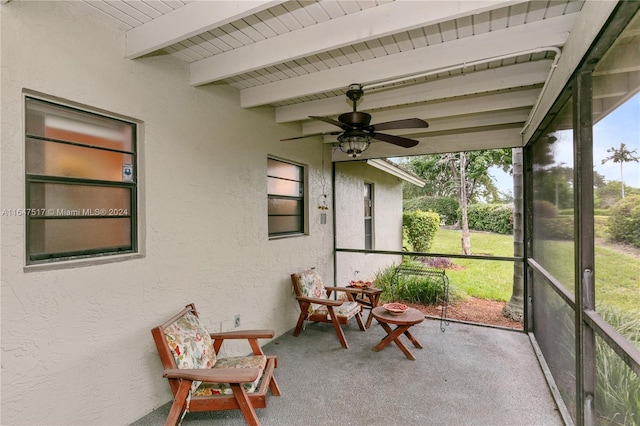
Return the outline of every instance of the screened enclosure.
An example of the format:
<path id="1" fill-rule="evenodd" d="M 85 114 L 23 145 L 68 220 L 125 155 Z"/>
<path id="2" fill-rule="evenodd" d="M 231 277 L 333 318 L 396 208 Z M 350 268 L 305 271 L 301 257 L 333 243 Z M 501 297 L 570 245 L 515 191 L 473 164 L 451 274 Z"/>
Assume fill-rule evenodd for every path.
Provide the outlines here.
<path id="1" fill-rule="evenodd" d="M 640 261 L 623 253 L 613 257 L 601 249 L 611 237 L 600 229 L 610 220 L 602 212 L 612 212 L 616 203 L 633 198 L 640 189 L 640 163 L 633 160 L 633 149 L 640 144 L 640 2 L 622 2 L 569 80 L 565 88 L 524 149 L 524 256 L 506 260 L 525 265 L 525 330 L 539 349 L 549 373 L 550 388 L 566 423 L 586 425 L 640 425 L 640 299 Z M 365 244 L 365 225 L 340 215 L 341 199 L 350 197 L 340 192 L 337 196 L 338 230 L 362 229 L 362 234 L 351 241 L 347 238 L 348 232 L 337 232 L 336 251 L 336 275 L 354 277 L 367 263 L 380 262 L 374 269 L 391 262 L 400 262 L 402 253 L 395 238 L 396 245 L 383 243 Z M 619 168 L 620 181 L 603 177 L 603 167 Z M 632 154 L 626 161 L 618 155 L 626 146 Z M 361 192 L 360 181 L 355 181 L 352 198 Z M 636 224 L 629 232 L 635 236 L 640 230 Z M 611 194 L 612 188 L 621 193 Z"/>
<path id="2" fill-rule="evenodd" d="M 640 21 L 637 2 L 621 4 L 600 37 L 571 78 L 568 85 L 532 141 L 525 149 L 525 184 L 527 240 L 526 249 L 527 262 L 528 330 L 532 332 L 541 349 L 570 420 L 578 424 L 640 425 L 640 355 L 637 323 L 640 315 L 637 303 L 639 291 L 637 257 L 627 268 L 615 267 L 620 259 L 607 259 L 599 248 L 605 240 L 597 233 L 599 212 L 611 207 L 599 189 L 607 185 L 598 170 L 612 159 L 621 170 L 620 187 L 624 201 L 625 181 L 621 171 L 637 176 L 639 165 L 628 157 L 606 157 L 607 153 L 619 154 L 626 145 L 636 146 L 640 137 L 638 127 L 640 74 L 639 37 Z"/>

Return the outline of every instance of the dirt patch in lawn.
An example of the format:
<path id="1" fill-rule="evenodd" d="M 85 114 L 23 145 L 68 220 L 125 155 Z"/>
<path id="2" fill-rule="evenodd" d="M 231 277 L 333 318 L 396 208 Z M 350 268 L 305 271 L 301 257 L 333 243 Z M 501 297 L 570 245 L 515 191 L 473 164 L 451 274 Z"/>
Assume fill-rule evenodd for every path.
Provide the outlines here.
<path id="1" fill-rule="evenodd" d="M 471 297 L 467 299 L 459 301 L 449 305 L 447 313 L 448 318 L 457 320 L 491 325 L 519 329 L 523 329 L 523 323 L 506 318 L 502 315 L 502 311 L 506 303 L 491 300 L 481 299 Z M 426 305 L 403 302 L 409 306 L 417 309 L 429 316 L 440 317 L 441 313 L 441 308 L 433 305 Z"/>

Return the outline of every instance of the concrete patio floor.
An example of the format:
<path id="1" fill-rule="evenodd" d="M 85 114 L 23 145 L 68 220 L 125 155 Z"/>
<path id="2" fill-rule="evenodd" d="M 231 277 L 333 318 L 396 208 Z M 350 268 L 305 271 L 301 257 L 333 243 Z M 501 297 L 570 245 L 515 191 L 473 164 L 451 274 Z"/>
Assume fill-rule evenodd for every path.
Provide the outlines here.
<path id="1" fill-rule="evenodd" d="M 279 397 L 268 396 L 268 407 L 256 410 L 262 425 L 286 426 L 314 425 L 559 425 L 563 423 L 527 333 L 451 322 L 444 333 L 440 331 L 440 322 L 428 319 L 410 329 L 424 349 L 414 348 L 405 337 L 401 337 L 416 357 L 415 361 L 408 360 L 395 345 L 391 344 L 378 353 L 371 350 L 386 334 L 375 320 L 367 332 L 359 331 L 355 322 L 344 327 L 349 349 L 342 349 L 331 324 L 308 324 L 299 337 L 293 337 L 290 331 L 264 346 L 265 353 L 278 356 L 279 362 L 275 374 L 283 394 Z M 240 410 L 205 413 L 186 413 L 183 425 L 245 425 Z M 170 406 L 170 402 L 132 424 L 138 426 L 163 424 Z"/>

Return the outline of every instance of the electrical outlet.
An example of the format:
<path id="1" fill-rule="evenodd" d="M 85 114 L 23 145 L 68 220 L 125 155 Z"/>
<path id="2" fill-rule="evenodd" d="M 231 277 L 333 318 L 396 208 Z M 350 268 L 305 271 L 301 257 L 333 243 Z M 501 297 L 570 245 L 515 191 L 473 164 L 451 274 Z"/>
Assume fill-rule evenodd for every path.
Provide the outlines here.
<path id="1" fill-rule="evenodd" d="M 236 328 L 239 327 L 240 327 L 241 322 L 239 313 L 238 315 L 235 316 L 235 323 L 234 323 Z"/>

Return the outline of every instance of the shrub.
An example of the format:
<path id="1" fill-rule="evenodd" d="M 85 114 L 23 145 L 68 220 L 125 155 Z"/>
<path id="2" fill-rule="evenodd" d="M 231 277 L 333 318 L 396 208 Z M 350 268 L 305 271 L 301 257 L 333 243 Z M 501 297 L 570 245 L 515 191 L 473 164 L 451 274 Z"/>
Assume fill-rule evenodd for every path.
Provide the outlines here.
<path id="1" fill-rule="evenodd" d="M 609 216 L 610 214 L 610 210 L 601 208 L 600 209 L 596 208 L 594 208 L 594 212 L 593 212 L 595 216 Z M 572 208 L 568 209 L 563 209 L 558 211 L 558 215 L 565 216 L 573 216 L 574 214 L 574 210 L 575 209 Z"/>
<path id="2" fill-rule="evenodd" d="M 412 211 L 417 210 L 428 211 L 430 210 L 439 214 L 441 220 L 447 225 L 454 225 L 457 219 L 457 211 L 459 207 L 458 201 L 456 199 L 448 197 L 442 197 L 422 196 L 411 199 L 405 201 L 403 207 L 404 211 Z"/>
<path id="3" fill-rule="evenodd" d="M 630 196 L 618 201 L 611 209 L 611 214 L 608 223 L 608 234 L 613 241 L 632 245 L 636 247 L 640 248 L 640 196 Z"/>
<path id="4" fill-rule="evenodd" d="M 396 264 L 377 272 L 375 278 L 375 283 L 376 287 L 382 289 L 381 299 L 384 301 L 399 300 L 412 303 L 433 304 L 441 302 L 443 297 L 443 287 L 442 282 L 439 278 L 426 276 L 401 275 L 398 277 L 395 272 Z M 405 264 L 412 264 L 410 262 Z"/>
<path id="5" fill-rule="evenodd" d="M 403 213 L 403 227 L 408 240 L 414 251 L 423 252 L 427 252 L 431 246 L 436 233 L 439 228 L 440 218 L 438 214 L 434 212 L 426 212 L 418 210 Z"/>
<path id="6" fill-rule="evenodd" d="M 399 299 L 413 303 L 436 304 L 443 298 L 443 288 L 442 281 L 438 278 L 426 276 L 417 276 L 405 275 L 398 277 L 397 286 L 394 290 L 394 293 Z"/>
<path id="7" fill-rule="evenodd" d="M 422 259 L 421 258 L 422 264 L 423 263 L 429 267 L 440 269 L 448 269 L 454 266 L 453 262 L 449 258 L 443 257 L 427 257 Z"/>
<path id="8" fill-rule="evenodd" d="M 467 213 L 469 228 L 474 230 L 487 231 L 503 234 L 511 234 L 513 231 L 513 205 L 491 204 L 473 204 L 468 207 Z M 457 213 L 461 216 L 461 212 Z"/>
<path id="9" fill-rule="evenodd" d="M 533 214 L 537 217 L 552 218 L 558 216 L 558 211 L 554 204 L 548 201 L 537 200 L 539 201 L 534 201 L 533 210 Z"/>
<path id="10" fill-rule="evenodd" d="M 596 339 L 597 349 L 596 353 L 597 371 L 596 390 L 598 399 L 597 410 L 598 408 L 599 423 L 615 425 L 632 425 L 640 423 L 640 377 L 601 339 Z M 638 311 L 622 311 L 609 307 L 602 307 L 598 306 L 598 310 L 604 319 L 636 346 L 640 346 L 640 319 Z"/>
<path id="11" fill-rule="evenodd" d="M 393 282 L 395 274 L 395 269 L 396 265 L 395 264 L 384 268 L 377 271 L 374 278 L 375 287 L 382 290 L 381 299 L 383 301 L 392 301 L 391 293 L 392 295 L 391 289 Z"/>
<path id="12" fill-rule="evenodd" d="M 541 218 L 536 221 L 537 226 L 534 226 L 534 231 L 537 238 L 552 240 L 573 240 L 574 236 L 574 216 L 557 216 L 559 217 L 547 218 Z"/>

